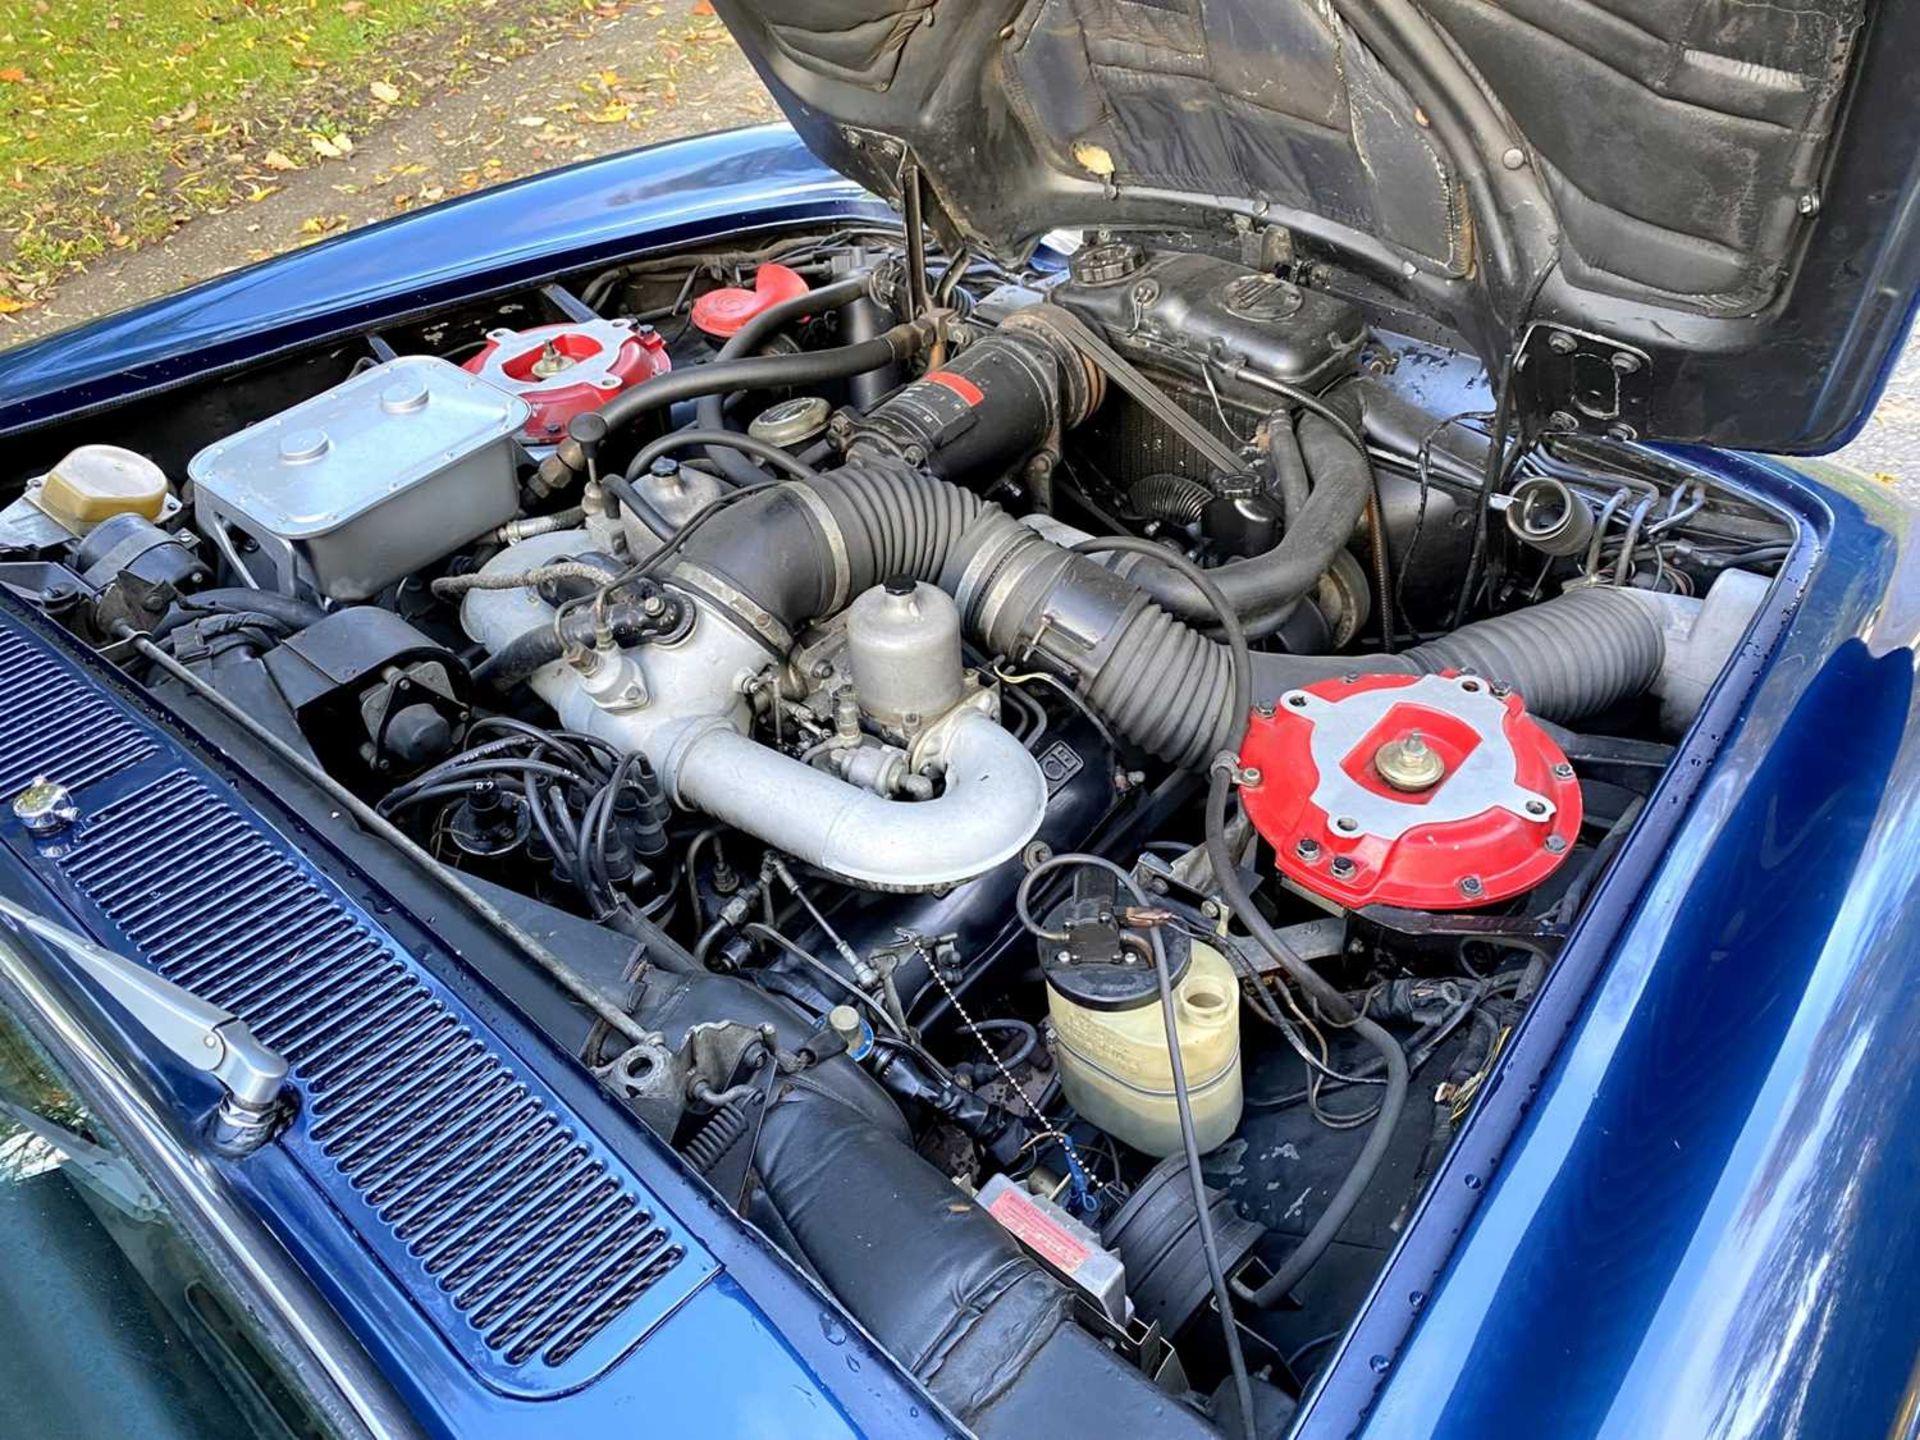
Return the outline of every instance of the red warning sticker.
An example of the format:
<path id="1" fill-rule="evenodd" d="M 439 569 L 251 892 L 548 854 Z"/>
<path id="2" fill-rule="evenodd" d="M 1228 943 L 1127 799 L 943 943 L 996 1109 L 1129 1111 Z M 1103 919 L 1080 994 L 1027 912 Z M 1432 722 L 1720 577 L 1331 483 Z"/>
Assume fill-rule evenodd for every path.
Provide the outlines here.
<path id="1" fill-rule="evenodd" d="M 1088 1248 L 1071 1235 L 1026 1196 L 1017 1190 L 1005 1189 L 987 1206 L 990 1213 L 1010 1232 L 1036 1253 L 1063 1273 L 1073 1273 L 1088 1257 Z"/>
<path id="2" fill-rule="evenodd" d="M 947 370 L 930 371 L 923 377 L 926 381 L 941 385 L 956 394 L 971 408 L 980 405 L 984 398 L 983 393 L 974 383 L 963 376 Z"/>

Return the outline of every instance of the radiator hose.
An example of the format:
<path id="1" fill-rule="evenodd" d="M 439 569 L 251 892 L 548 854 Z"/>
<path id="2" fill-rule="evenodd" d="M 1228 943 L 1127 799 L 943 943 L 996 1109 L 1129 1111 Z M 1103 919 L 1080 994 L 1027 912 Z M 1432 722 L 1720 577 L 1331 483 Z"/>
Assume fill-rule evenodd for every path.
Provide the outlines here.
<path id="1" fill-rule="evenodd" d="M 1280 415 L 1271 428 L 1276 485 L 1286 495 L 1287 525 L 1280 543 L 1263 553 L 1228 561 L 1207 572 L 1254 640 L 1273 634 L 1287 618 L 1297 601 L 1311 593 L 1355 533 L 1372 492 L 1373 476 L 1369 461 L 1327 420 L 1310 413 L 1300 416 L 1297 434 Z M 1150 558 L 1115 565 L 1169 613 L 1191 624 L 1209 624 L 1214 613 L 1205 596 L 1179 570 Z M 1309 489 L 1298 478 L 1301 468 L 1312 481 Z"/>

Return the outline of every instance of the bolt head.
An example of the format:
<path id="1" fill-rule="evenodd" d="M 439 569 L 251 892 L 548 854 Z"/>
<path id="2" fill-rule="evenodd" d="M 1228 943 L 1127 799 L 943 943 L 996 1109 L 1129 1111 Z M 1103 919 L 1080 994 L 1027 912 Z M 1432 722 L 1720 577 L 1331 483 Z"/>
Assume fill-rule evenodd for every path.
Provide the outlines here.
<path id="1" fill-rule="evenodd" d="M 1502 159 L 1503 166 L 1510 170 L 1519 170 L 1526 165 L 1527 158 L 1524 151 L 1519 147 L 1509 147 L 1503 152 Z"/>
<path id="2" fill-rule="evenodd" d="M 1544 846 L 1548 852 L 1556 854 L 1564 852 L 1567 848 L 1566 838 L 1558 834 L 1551 834 L 1545 839 Z"/>
<path id="3" fill-rule="evenodd" d="M 1330 865 L 1330 871 L 1337 878 L 1350 878 L 1355 872 L 1357 867 L 1354 861 L 1348 856 L 1340 855 L 1333 858 Z"/>
<path id="4" fill-rule="evenodd" d="M 1297 842 L 1295 848 L 1296 855 L 1303 860 L 1314 861 L 1318 859 L 1321 853 L 1321 845 L 1311 837 L 1301 837 Z"/>
<path id="5" fill-rule="evenodd" d="M 1242 784 L 1248 787 L 1257 786 L 1262 783 L 1263 777 L 1262 773 L 1257 767 L 1245 767 L 1241 772 Z"/>
<path id="6" fill-rule="evenodd" d="M 1573 779 L 1575 772 L 1571 763 L 1561 762 L 1552 766 L 1552 772 L 1556 779 Z"/>
<path id="7" fill-rule="evenodd" d="M 1570 355 L 1580 347 L 1576 337 L 1563 331 L 1556 331 L 1549 336 L 1548 347 L 1553 353 L 1560 355 Z"/>
<path id="8" fill-rule="evenodd" d="M 54 834 L 70 825 L 78 816 L 78 809 L 65 786 L 43 775 L 34 778 L 26 788 L 13 798 L 11 808 L 14 815 L 29 833 L 38 836 Z"/>
<path id="9" fill-rule="evenodd" d="M 1629 352 L 1621 351 L 1613 354 L 1610 360 L 1610 365 L 1615 372 L 1622 375 L 1634 375 L 1641 369 L 1642 363 L 1638 357 Z"/>
<path id="10" fill-rule="evenodd" d="M 1471 898 L 1480 896 L 1483 892 L 1484 887 L 1480 877 L 1473 875 L 1469 875 L 1459 878 L 1458 887 L 1463 896 Z"/>

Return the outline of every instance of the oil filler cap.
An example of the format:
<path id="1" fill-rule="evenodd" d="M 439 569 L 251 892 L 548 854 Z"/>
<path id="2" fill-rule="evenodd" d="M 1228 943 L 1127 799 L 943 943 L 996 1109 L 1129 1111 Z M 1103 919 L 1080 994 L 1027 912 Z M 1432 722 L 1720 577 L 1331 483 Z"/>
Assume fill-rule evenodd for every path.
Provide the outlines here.
<path id="1" fill-rule="evenodd" d="M 1253 825 L 1275 850 L 1277 868 L 1304 888 L 1350 909 L 1375 904 L 1433 910 L 1481 906 L 1523 893 L 1545 880 L 1569 854 L 1580 825 L 1583 801 L 1572 767 L 1542 727 L 1526 713 L 1522 698 L 1472 674 L 1356 675 L 1285 692 L 1271 712 L 1255 715 L 1241 752 L 1241 767 L 1258 773 L 1242 787 L 1243 804 Z"/>

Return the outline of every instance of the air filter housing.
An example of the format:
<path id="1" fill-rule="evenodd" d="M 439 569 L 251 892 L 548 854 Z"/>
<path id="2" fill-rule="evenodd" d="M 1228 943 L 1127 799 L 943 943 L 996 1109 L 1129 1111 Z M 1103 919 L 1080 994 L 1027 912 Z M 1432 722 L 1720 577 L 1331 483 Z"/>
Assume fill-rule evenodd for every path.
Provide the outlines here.
<path id="1" fill-rule="evenodd" d="M 1243 788 L 1243 803 L 1254 826 L 1275 850 L 1277 868 L 1305 889 L 1349 909 L 1375 904 L 1424 909 L 1466 909 L 1523 894 L 1546 879 L 1563 861 L 1579 831 L 1583 800 L 1572 767 L 1541 726 L 1526 713 L 1522 698 L 1473 675 L 1356 675 L 1288 691 L 1271 711 L 1256 715 L 1240 754 L 1242 766 L 1257 773 Z"/>

